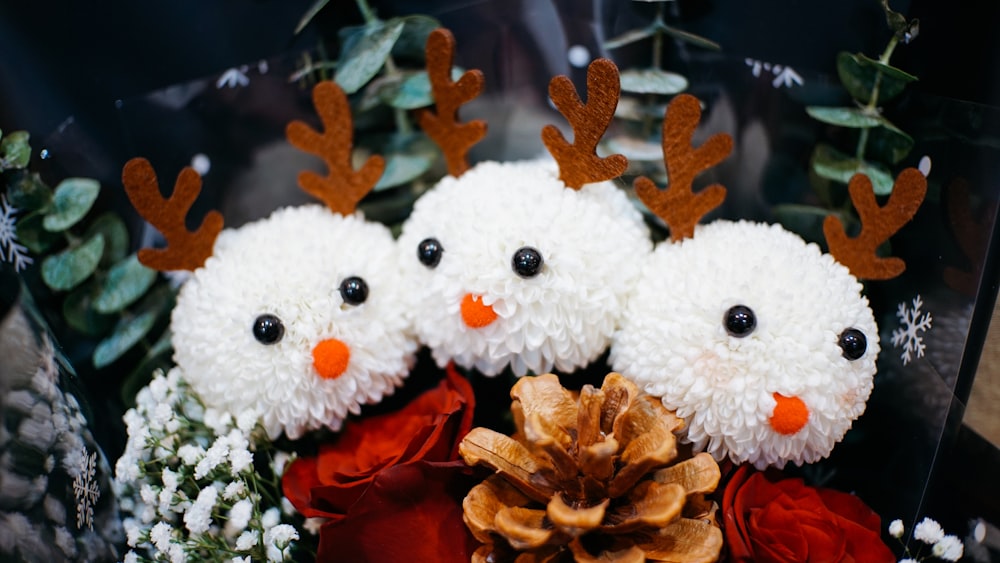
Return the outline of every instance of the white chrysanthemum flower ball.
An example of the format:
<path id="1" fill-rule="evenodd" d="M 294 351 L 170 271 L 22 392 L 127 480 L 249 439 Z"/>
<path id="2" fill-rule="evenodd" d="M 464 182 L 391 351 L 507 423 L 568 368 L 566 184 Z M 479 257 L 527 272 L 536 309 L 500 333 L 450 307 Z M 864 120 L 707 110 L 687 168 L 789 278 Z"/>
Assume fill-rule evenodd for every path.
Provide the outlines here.
<path id="1" fill-rule="evenodd" d="M 401 290 L 398 251 L 389 230 L 380 224 L 365 221 L 359 214 L 342 217 L 317 204 L 281 209 L 265 219 L 220 233 L 210 259 L 181 287 L 171 326 L 176 363 L 187 381 L 210 409 L 219 409 L 237 420 L 248 411 L 256 412 L 271 439 L 284 432 L 294 440 L 306 431 L 325 426 L 337 431 L 348 413 L 358 412 L 361 404 L 377 402 L 393 391 L 410 371 L 417 345 L 408 320 L 409 292 Z"/>
<path id="2" fill-rule="evenodd" d="M 588 184 L 578 191 L 565 187 L 552 160 L 517 162 L 481 162 L 458 178 L 447 176 L 417 201 L 398 241 L 408 286 L 417 298 L 414 307 L 417 334 L 440 366 L 452 361 L 465 368 L 475 368 L 486 375 L 495 375 L 508 367 L 517 375 L 546 373 L 554 368 L 568 373 L 593 361 L 606 351 L 627 295 L 651 246 L 648 229 L 623 192 L 610 182 Z"/>
<path id="3" fill-rule="evenodd" d="M 615 336 L 611 354 L 612 367 L 636 382 L 687 421 L 686 439 L 720 461 L 728 456 L 735 463 L 750 462 L 758 468 L 813 462 L 827 456 L 863 411 L 872 389 L 879 347 L 877 326 L 859 281 L 830 255 L 779 226 L 747 222 L 716 221 L 697 228 L 692 238 L 676 243 L 662 243 L 651 255 L 623 316 L 621 329 Z"/>

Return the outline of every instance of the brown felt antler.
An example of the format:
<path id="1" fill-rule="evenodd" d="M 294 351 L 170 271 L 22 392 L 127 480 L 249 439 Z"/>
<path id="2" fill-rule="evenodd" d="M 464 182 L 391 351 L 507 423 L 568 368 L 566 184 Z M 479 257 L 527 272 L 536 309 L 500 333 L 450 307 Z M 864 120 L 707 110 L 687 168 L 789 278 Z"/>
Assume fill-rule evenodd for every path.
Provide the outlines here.
<path id="1" fill-rule="evenodd" d="M 956 240 L 963 254 L 973 266 L 970 272 L 953 266 L 945 266 L 943 275 L 946 285 L 972 298 L 976 295 L 981 279 L 984 264 L 982 258 L 986 255 L 989 245 L 991 230 L 996 214 L 996 208 L 991 205 L 982 213 L 974 215 L 970 202 L 970 192 L 968 182 L 962 178 L 957 178 L 950 183 L 946 191 L 947 210 L 950 224 Z"/>
<path id="2" fill-rule="evenodd" d="M 579 189 L 585 184 L 607 180 L 620 176 L 627 169 L 628 162 L 625 156 L 617 154 L 602 158 L 596 152 L 598 144 L 611 123 L 618 102 L 620 91 L 620 78 L 616 65 L 608 59 L 598 59 L 589 64 L 587 76 L 587 102 L 583 103 L 570 79 L 563 75 L 554 77 L 550 82 L 549 95 L 555 106 L 573 127 L 574 141 L 570 144 L 555 125 L 546 125 L 542 131 L 543 142 L 559 165 L 561 179 L 568 188 Z"/>
<path id="3" fill-rule="evenodd" d="M 861 230 L 856 238 L 848 238 L 840 220 L 832 215 L 825 219 L 823 229 L 831 254 L 842 264 L 848 267 L 852 274 L 859 279 L 884 280 L 896 277 L 905 270 L 905 262 L 897 257 L 877 257 L 876 248 L 914 217 L 926 194 L 927 180 L 917 168 L 906 168 L 897 177 L 891 194 L 885 206 L 878 206 L 870 179 L 861 173 L 853 175 L 848 185 L 849 194 L 861 220 Z"/>
<path id="4" fill-rule="evenodd" d="M 467 157 L 468 150 L 485 136 L 487 127 L 484 120 L 474 120 L 467 123 L 460 123 L 457 116 L 459 107 L 477 97 L 483 91 L 484 79 L 482 72 L 478 70 L 465 71 L 457 81 L 450 80 L 455 48 L 455 39 L 449 31 L 441 28 L 433 30 L 428 38 L 425 49 L 427 70 L 437 111 L 425 109 L 418 112 L 418 122 L 427 135 L 442 149 L 449 173 L 457 178 L 469 168 Z"/>
<path id="5" fill-rule="evenodd" d="M 664 190 L 659 189 L 653 181 L 643 176 L 636 179 L 634 185 L 637 195 L 651 211 L 666 222 L 670 229 L 671 240 L 676 241 L 693 236 L 695 226 L 702 217 L 721 203 L 726 196 L 726 188 L 715 183 L 694 194 L 692 189 L 694 178 L 700 173 L 717 165 L 729 155 L 733 146 L 732 137 L 721 132 L 713 135 L 700 147 L 694 148 L 692 144 L 693 134 L 700 120 L 701 110 L 699 101 L 691 95 L 681 94 L 674 98 L 667 107 L 662 127 L 662 145 L 669 186 Z"/>
<path id="6" fill-rule="evenodd" d="M 352 165 L 353 125 L 347 98 L 342 89 L 333 81 L 325 81 L 317 84 L 313 90 L 313 103 L 325 129 L 322 134 L 314 130 L 304 122 L 296 121 L 289 123 L 286 129 L 286 135 L 290 143 L 298 149 L 322 157 L 330 171 L 325 178 L 311 171 L 304 171 L 299 174 L 298 181 L 303 190 L 324 202 L 332 211 L 345 215 L 353 213 L 358 203 L 372 190 L 384 171 L 386 161 L 379 155 L 370 156 L 359 170 L 355 170 Z"/>
<path id="7" fill-rule="evenodd" d="M 223 227 L 223 216 L 216 211 L 210 211 L 196 231 L 189 231 L 185 224 L 185 218 L 201 189 L 201 178 L 191 167 L 185 167 L 178 176 L 171 196 L 165 200 L 160 192 L 155 172 L 147 159 L 134 157 L 123 166 L 122 179 L 128 198 L 140 215 L 161 232 L 168 244 L 167 248 L 161 249 L 144 248 L 139 250 L 138 259 L 143 264 L 158 271 L 183 270 L 194 270 L 202 266 L 207 258 L 212 255 L 214 242 Z"/>

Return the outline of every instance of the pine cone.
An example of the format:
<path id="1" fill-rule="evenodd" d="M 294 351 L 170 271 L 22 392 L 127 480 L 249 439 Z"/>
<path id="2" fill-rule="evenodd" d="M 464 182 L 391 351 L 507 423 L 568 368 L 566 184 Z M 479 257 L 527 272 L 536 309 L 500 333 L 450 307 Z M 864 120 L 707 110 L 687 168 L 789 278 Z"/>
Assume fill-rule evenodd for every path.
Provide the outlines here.
<path id="1" fill-rule="evenodd" d="M 703 497 L 717 486 L 721 470 L 707 453 L 679 461 L 674 433 L 684 422 L 665 409 L 658 399 L 640 394 L 636 386 L 617 373 L 610 373 L 599 390 L 587 384 L 578 394 L 564 389 L 554 375 L 521 378 L 511 391 L 512 408 L 517 431 L 512 438 L 485 428 L 474 428 L 461 442 L 460 453 L 468 465 L 483 464 L 497 472 L 472 489 L 463 503 L 465 521 L 477 540 L 483 543 L 472 560 L 484 562 L 515 561 L 522 563 L 565 560 L 630 562 L 643 561 L 709 562 L 718 559 L 723 537 L 714 520 L 715 506 Z"/>

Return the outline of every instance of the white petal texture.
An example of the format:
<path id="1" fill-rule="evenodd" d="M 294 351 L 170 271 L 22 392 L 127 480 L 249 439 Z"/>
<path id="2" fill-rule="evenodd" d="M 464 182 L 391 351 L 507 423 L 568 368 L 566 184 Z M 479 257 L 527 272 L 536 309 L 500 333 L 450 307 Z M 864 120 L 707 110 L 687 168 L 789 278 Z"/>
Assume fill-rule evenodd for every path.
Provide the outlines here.
<path id="1" fill-rule="evenodd" d="M 779 226 L 747 222 L 716 221 L 697 228 L 693 237 L 676 243 L 661 243 L 648 261 L 623 316 L 621 329 L 615 336 L 611 354 L 612 368 L 633 380 L 688 422 L 687 439 L 719 460 L 728 457 L 736 463 L 750 462 L 759 468 L 813 462 L 827 456 L 862 412 L 872 389 L 879 347 L 877 327 L 860 283 L 831 256 Z M 740 304 L 751 309 L 757 326 L 741 337 L 731 335 L 726 326 L 727 311 Z M 846 329 L 858 329 L 867 342 L 858 359 L 848 359 L 839 342 Z"/>
<path id="2" fill-rule="evenodd" d="M 171 325 L 176 362 L 188 382 L 209 407 L 221 410 L 237 419 L 248 411 L 257 413 L 271 438 L 283 432 L 292 438 L 322 426 L 337 430 L 346 415 L 393 392 L 410 371 L 417 344 L 410 325 L 408 293 L 400 287 L 397 249 L 389 231 L 382 225 L 364 221 L 360 215 L 340 216 L 317 204 L 281 209 L 265 219 L 220 233 L 211 256 L 181 288 Z M 323 340 L 338 339 L 349 351 L 349 362 L 339 377 L 321 377 L 314 365 L 313 349 Z M 284 333 L 273 343 L 262 343 L 254 337 L 254 324 L 261 315 L 272 315 L 280 320 Z M 346 303 L 339 290 L 343 279 L 361 277 L 368 287 L 367 299 L 356 305 Z"/>
<path id="3" fill-rule="evenodd" d="M 568 373 L 590 363 L 606 350 L 628 293 L 651 249 L 648 229 L 622 190 L 610 182 L 588 184 L 578 191 L 567 188 L 559 179 L 555 164 L 550 160 L 515 162 L 481 162 L 458 178 L 446 177 L 417 201 L 400 237 L 400 254 L 409 286 L 416 295 L 415 324 L 418 335 L 441 366 L 453 361 L 464 368 L 475 368 L 486 375 L 494 375 L 509 367 L 517 375 L 546 373 L 554 368 Z M 468 294 L 492 308 L 496 320 L 474 329 L 463 321 L 461 304 Z M 537 275 L 524 277 L 511 268 L 516 251 L 527 246 L 538 251 L 543 264 Z M 430 268 L 418 259 L 419 243 L 433 237 L 443 249 L 438 263 Z"/>

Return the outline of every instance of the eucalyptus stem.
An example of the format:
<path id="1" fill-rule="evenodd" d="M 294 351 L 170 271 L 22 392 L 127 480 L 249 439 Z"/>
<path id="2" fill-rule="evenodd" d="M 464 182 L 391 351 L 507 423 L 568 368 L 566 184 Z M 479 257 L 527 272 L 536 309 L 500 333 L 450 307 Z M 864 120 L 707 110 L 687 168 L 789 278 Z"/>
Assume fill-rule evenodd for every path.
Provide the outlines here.
<path id="1" fill-rule="evenodd" d="M 363 18 L 368 25 L 376 21 L 376 17 L 375 13 L 369 5 L 367 0 L 355 0 L 356 5 L 358 8 Z"/>
<path id="2" fill-rule="evenodd" d="M 870 97 L 864 109 L 866 113 L 873 113 L 877 111 L 877 104 L 879 96 L 882 79 L 884 74 L 881 69 L 876 68 L 876 73 Z M 859 137 L 855 155 L 858 160 L 863 160 L 869 136 L 870 128 L 867 127 L 862 129 Z M 899 38 L 894 33 L 879 59 L 879 63 L 888 64 L 894 50 L 898 44 Z"/>

